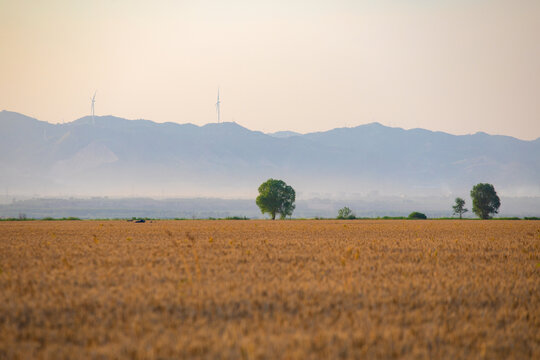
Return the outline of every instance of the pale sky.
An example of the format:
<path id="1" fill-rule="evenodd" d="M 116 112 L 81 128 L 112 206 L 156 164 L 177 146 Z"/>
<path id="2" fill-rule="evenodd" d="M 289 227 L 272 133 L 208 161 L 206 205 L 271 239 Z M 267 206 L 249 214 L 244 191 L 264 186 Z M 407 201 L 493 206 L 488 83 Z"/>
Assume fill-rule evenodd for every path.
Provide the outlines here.
<path id="1" fill-rule="evenodd" d="M 232 0 L 226 1 L 46 0 L 0 0 L 0 109 L 15 111 L 53 123 L 74 120 L 90 113 L 90 99 L 96 89 L 96 114 L 166 122 L 204 124 L 216 121 L 215 103 L 218 85 L 221 89 L 222 121 L 235 121 L 248 128 L 267 132 L 283 130 L 310 132 L 374 122 L 406 128 L 423 128 L 459 134 L 481 131 L 530 139 L 540 138 L 540 0 L 408 0 L 296 0 L 280 1 Z"/>

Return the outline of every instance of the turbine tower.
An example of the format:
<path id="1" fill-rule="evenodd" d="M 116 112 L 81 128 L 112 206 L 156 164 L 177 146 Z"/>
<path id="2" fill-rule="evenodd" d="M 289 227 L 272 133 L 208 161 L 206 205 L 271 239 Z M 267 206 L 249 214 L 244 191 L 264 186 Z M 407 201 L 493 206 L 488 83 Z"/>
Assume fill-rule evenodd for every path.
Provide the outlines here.
<path id="1" fill-rule="evenodd" d="M 96 90 L 92 98 L 91 103 L 92 120 L 93 125 L 95 125 L 94 114 L 95 116 L 95 99 L 97 91 L 98 90 Z"/>
<path id="2" fill-rule="evenodd" d="M 217 100 L 216 104 L 217 116 L 217 122 L 220 123 L 220 104 L 221 104 L 219 96 L 219 89 L 218 87 Z"/>

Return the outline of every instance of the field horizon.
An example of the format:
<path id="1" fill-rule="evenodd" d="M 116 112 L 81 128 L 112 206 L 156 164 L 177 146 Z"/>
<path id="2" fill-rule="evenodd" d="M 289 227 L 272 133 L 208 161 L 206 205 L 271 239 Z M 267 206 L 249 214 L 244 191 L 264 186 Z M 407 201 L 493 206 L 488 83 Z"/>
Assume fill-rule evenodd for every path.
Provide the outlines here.
<path id="1" fill-rule="evenodd" d="M 77 217 L 83 219 L 102 219 L 106 218 L 127 219 L 134 217 L 169 219 L 181 218 L 192 219 L 239 217 L 247 217 L 253 219 L 265 218 L 255 203 L 254 198 L 246 199 L 196 198 L 125 198 L 103 197 L 79 198 L 68 197 L 42 198 L 14 198 L 2 200 L 0 196 L 0 218 L 16 218 L 23 216 L 30 218 L 60 218 Z M 409 197 L 373 196 L 353 197 L 347 199 L 317 198 L 311 199 L 297 198 L 295 211 L 291 214 L 293 218 L 336 218 L 339 209 L 348 206 L 358 218 L 406 217 L 415 210 L 424 213 L 430 218 L 445 218 L 453 216 L 452 204 L 455 198 L 451 196 L 441 197 Z M 501 207 L 496 217 L 508 218 L 512 217 L 540 217 L 540 197 L 528 197 L 514 198 L 501 196 Z M 464 218 L 474 218 L 475 214 L 470 211 L 464 214 Z"/>

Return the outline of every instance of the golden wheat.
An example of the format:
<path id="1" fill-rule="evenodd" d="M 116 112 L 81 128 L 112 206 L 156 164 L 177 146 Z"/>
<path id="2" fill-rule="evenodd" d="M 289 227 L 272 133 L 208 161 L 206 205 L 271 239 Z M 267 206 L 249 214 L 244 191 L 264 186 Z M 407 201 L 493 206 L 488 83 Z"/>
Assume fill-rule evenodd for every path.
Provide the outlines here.
<path id="1" fill-rule="evenodd" d="M 0 222 L 0 358 L 113 358 L 124 357 L 140 359 L 200 357 L 211 358 L 504 358 L 540 358 L 540 222 L 519 221 L 157 221 L 141 224 L 119 221 L 91 221 L 47 222 Z"/>

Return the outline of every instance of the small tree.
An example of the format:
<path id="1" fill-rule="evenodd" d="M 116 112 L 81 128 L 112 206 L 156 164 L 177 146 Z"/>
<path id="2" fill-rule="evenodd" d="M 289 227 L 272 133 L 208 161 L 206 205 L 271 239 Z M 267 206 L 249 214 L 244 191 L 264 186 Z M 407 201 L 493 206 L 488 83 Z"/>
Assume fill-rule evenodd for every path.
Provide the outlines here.
<path id="1" fill-rule="evenodd" d="M 479 183 L 473 187 L 470 193 L 473 203 L 473 212 L 482 219 L 487 219 L 491 218 L 491 214 L 497 214 L 500 206 L 500 200 L 492 184 L 484 183 Z"/>
<path id="2" fill-rule="evenodd" d="M 466 201 L 459 197 L 458 196 L 455 200 L 455 205 L 451 207 L 454 209 L 453 215 L 459 215 L 460 219 L 462 219 L 462 214 L 463 214 L 469 210 L 465 208 L 464 209 L 465 202 Z"/>
<path id="3" fill-rule="evenodd" d="M 427 216 L 425 214 L 418 212 L 413 212 L 409 214 L 408 219 L 416 219 L 414 220 L 421 219 L 427 219 Z"/>
<path id="4" fill-rule="evenodd" d="M 344 207 L 338 211 L 338 214 L 337 219 L 354 219 L 356 218 L 354 214 L 350 208 L 346 207 Z"/>
<path id="5" fill-rule="evenodd" d="M 262 213 L 269 213 L 273 221 L 278 213 L 283 220 L 286 216 L 291 215 L 295 208 L 295 192 L 293 188 L 281 180 L 269 179 L 266 182 L 262 183 L 258 189 L 260 195 L 256 198 L 256 202 Z"/>

